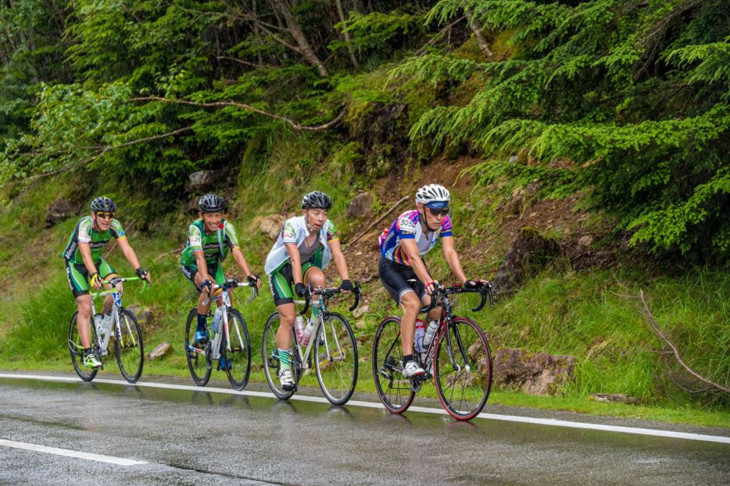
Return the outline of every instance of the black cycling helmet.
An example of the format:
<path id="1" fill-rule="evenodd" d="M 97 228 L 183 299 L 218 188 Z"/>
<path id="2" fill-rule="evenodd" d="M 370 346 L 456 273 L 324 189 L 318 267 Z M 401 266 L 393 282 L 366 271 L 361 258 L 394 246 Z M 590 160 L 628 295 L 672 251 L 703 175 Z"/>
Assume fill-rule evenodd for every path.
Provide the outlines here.
<path id="1" fill-rule="evenodd" d="M 117 207 L 113 200 L 107 197 L 102 196 L 94 199 L 91 203 L 91 210 L 94 212 L 115 212 L 117 209 Z"/>
<path id="2" fill-rule="evenodd" d="M 313 191 L 305 194 L 302 200 L 302 209 L 321 209 L 330 210 L 332 205 L 331 199 L 328 195 L 323 192 L 317 191 Z"/>
<path id="3" fill-rule="evenodd" d="M 200 198 L 198 203 L 200 212 L 205 213 L 222 212 L 224 203 L 222 198 L 217 195 L 213 194 L 206 194 Z"/>

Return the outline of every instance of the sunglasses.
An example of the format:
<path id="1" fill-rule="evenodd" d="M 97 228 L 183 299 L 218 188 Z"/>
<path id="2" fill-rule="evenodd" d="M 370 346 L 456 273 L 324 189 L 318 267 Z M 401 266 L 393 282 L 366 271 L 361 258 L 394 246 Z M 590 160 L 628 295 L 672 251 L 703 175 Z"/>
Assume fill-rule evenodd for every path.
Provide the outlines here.
<path id="1" fill-rule="evenodd" d="M 428 208 L 429 212 L 433 215 L 436 216 L 440 216 L 438 215 L 444 216 L 448 215 L 449 211 L 449 210 L 448 206 L 444 208 L 438 209 L 434 209 Z"/>
<path id="2" fill-rule="evenodd" d="M 96 212 L 96 216 L 103 219 L 110 219 L 114 218 L 115 213 L 111 212 Z"/>

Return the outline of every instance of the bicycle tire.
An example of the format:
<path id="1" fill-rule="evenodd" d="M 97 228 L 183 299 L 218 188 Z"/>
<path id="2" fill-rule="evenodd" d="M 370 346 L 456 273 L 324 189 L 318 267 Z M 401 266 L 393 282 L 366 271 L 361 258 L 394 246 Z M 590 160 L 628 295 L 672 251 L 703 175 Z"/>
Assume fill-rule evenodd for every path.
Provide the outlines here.
<path id="1" fill-rule="evenodd" d="M 69 329 L 69 336 L 68 345 L 72 363 L 75 370 L 78 375 L 83 381 L 88 382 L 92 381 L 98 372 L 99 368 L 88 368 L 83 365 L 83 347 L 80 340 L 77 323 L 78 311 L 75 311 L 71 319 Z M 96 331 L 91 321 L 90 323 L 92 348 L 97 355 L 97 358 L 100 359 L 96 343 Z"/>
<path id="2" fill-rule="evenodd" d="M 334 405 L 343 406 L 351 397 L 356 387 L 358 372 L 358 354 L 357 345 L 353 331 L 345 318 L 338 313 L 327 313 L 323 318 L 323 323 L 319 329 L 315 344 L 315 366 L 317 378 L 321 389 L 326 398 Z"/>
<path id="3" fill-rule="evenodd" d="M 223 338 L 222 341 L 221 357 L 230 365 L 226 367 L 226 373 L 229 381 L 233 388 L 240 391 L 247 385 L 250 373 L 251 357 L 250 340 L 246 322 L 238 310 L 234 309 L 230 309 L 228 313 L 228 317 L 230 341 L 230 351 Z"/>
<path id="4" fill-rule="evenodd" d="M 447 330 L 450 334 L 455 367 L 448 356 L 448 344 L 446 332 L 441 332 L 438 337 L 434 363 L 434 379 L 438 396 L 443 406 L 451 416 L 458 420 L 470 420 L 480 413 L 488 399 L 492 381 L 492 361 L 488 340 L 479 326 L 470 319 L 456 316 Z"/>
<path id="5" fill-rule="evenodd" d="M 375 335 L 372 353 L 372 371 L 377 393 L 382 403 L 390 412 L 399 414 L 405 412 L 413 402 L 415 395 L 410 380 L 402 376 L 403 358 L 400 335 L 400 318 L 393 316 L 388 316 L 380 324 Z"/>
<path id="6" fill-rule="evenodd" d="M 276 335 L 280 325 L 280 317 L 278 311 L 274 311 L 269 317 L 264 328 L 262 339 L 262 356 L 264 367 L 265 375 L 270 388 L 276 397 L 282 400 L 288 400 L 293 394 L 294 390 L 282 390 L 278 376 L 279 367 L 278 353 L 278 349 L 276 345 Z M 295 364 L 292 362 L 292 372 L 294 380 L 298 383 L 298 378 L 300 375 L 295 368 Z M 295 343 L 294 331 L 292 329 L 292 343 Z"/>
<path id="7" fill-rule="evenodd" d="M 144 364 L 144 357 L 143 338 L 141 329 L 137 319 L 133 312 L 127 309 L 119 309 L 119 321 L 115 330 L 115 351 L 117 363 L 121 373 L 126 380 L 130 383 L 136 383 L 141 376 Z"/>
<path id="8" fill-rule="evenodd" d="M 208 342 L 205 346 L 195 345 L 194 338 L 197 327 L 197 308 L 193 307 L 189 313 L 186 325 L 184 347 L 185 345 L 186 356 L 188 367 L 193 381 L 199 386 L 205 386 L 208 382 L 210 378 L 212 369 L 212 361 L 210 358 L 210 347 Z"/>

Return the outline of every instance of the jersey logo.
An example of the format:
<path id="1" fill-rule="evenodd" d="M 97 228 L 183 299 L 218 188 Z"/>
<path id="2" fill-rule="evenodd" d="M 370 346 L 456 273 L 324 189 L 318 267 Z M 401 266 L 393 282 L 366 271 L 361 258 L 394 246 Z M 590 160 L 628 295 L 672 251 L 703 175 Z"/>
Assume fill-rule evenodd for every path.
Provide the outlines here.
<path id="1" fill-rule="evenodd" d="M 415 234 L 416 230 L 416 223 L 409 218 L 405 217 L 400 219 L 399 224 L 400 231 L 403 233 Z"/>

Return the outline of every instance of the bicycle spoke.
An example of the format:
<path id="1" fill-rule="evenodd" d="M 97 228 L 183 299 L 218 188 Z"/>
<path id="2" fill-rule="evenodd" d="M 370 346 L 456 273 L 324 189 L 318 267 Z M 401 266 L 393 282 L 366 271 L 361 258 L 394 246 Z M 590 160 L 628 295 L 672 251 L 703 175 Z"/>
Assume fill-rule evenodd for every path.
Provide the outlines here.
<path id="1" fill-rule="evenodd" d="M 278 377 L 278 373 L 280 368 L 279 362 L 278 351 L 276 343 L 276 335 L 280 325 L 280 319 L 278 311 L 270 315 L 264 328 L 262 340 L 262 356 L 265 374 L 269 386 L 276 397 L 285 400 L 292 396 L 293 391 L 287 391 L 282 388 Z M 296 343 L 293 331 L 292 332 L 292 343 Z"/>
<path id="2" fill-rule="evenodd" d="M 240 313 L 235 309 L 231 309 L 228 314 L 229 339 L 222 353 L 222 358 L 226 358 L 229 366 L 226 367 L 226 373 L 231 384 L 236 390 L 240 390 L 244 388 L 248 381 L 250 370 L 250 344 L 248 332 L 245 321 Z"/>
<path id="3" fill-rule="evenodd" d="M 373 347 L 372 362 L 373 376 L 377 392 L 384 406 L 393 413 L 403 413 L 411 404 L 415 395 L 411 387 L 411 382 L 402 375 L 403 356 L 400 335 L 400 320 L 396 317 L 386 317 L 377 330 Z"/>
<path id="4" fill-rule="evenodd" d="M 197 308 L 192 308 L 187 318 L 184 344 L 186 352 L 186 358 L 191 376 L 198 386 L 205 386 L 209 381 L 212 369 L 212 364 L 210 359 L 209 346 L 198 343 L 194 340 L 195 333 L 197 328 Z"/>
<path id="5" fill-rule="evenodd" d="M 144 354 L 141 330 L 135 315 L 130 311 L 126 309 L 120 309 L 118 313 L 119 321 L 115 336 L 115 349 L 117 362 L 121 372 L 125 379 L 131 383 L 135 383 L 140 377 L 142 372 L 144 360 Z"/>
<path id="6" fill-rule="evenodd" d="M 341 315 L 334 313 L 327 313 L 317 335 L 315 345 L 315 364 L 317 376 L 322 392 L 329 401 L 336 405 L 343 405 L 349 400 L 353 393 L 357 382 L 358 362 L 357 346 L 354 335 L 347 321 Z"/>
<path id="7" fill-rule="evenodd" d="M 84 365 L 83 348 L 78 331 L 77 322 L 78 312 L 75 312 L 71 319 L 69 327 L 69 337 L 68 342 L 70 354 L 73 366 L 79 377 L 84 381 L 92 381 L 98 372 L 98 368 L 86 368 Z M 93 324 L 90 324 L 91 332 L 91 340 L 93 344 L 97 341 L 96 333 Z"/>
<path id="8" fill-rule="evenodd" d="M 437 344 L 436 359 L 434 367 L 437 391 L 442 404 L 452 416 L 460 420 L 470 420 L 482 410 L 488 398 L 491 386 L 492 372 L 491 356 L 488 343 L 483 333 L 476 323 L 466 318 L 454 318 L 448 333 L 441 336 Z"/>

